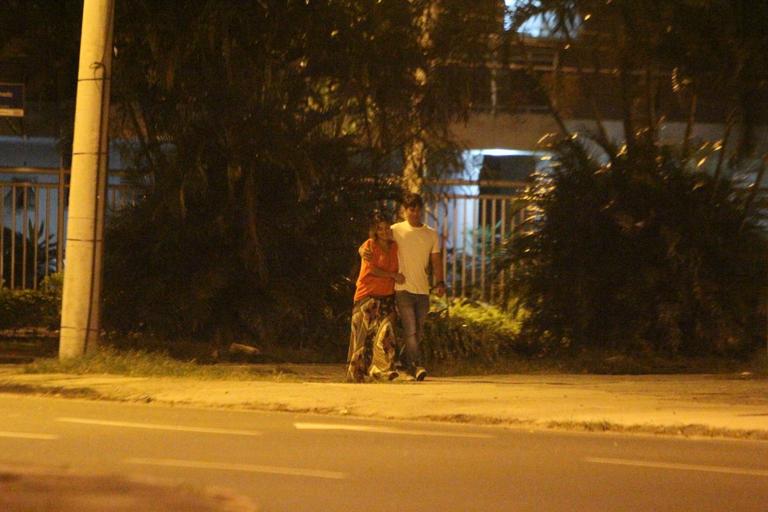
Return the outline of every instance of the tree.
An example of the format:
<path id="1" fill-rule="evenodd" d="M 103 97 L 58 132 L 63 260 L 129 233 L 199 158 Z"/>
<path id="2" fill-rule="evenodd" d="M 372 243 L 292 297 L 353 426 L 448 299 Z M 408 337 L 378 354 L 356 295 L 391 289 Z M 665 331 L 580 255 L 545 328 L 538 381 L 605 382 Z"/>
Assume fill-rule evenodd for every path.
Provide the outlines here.
<path id="1" fill-rule="evenodd" d="M 654 350 L 685 354 L 749 352 L 761 341 L 763 330 L 766 236 L 760 228 L 760 214 L 749 207 L 754 197 L 720 174 L 722 155 L 713 174 L 701 172 L 702 159 L 692 159 L 692 126 L 704 109 L 714 110 L 725 101 L 726 135 L 736 119 L 731 112 L 742 96 L 765 94 L 765 84 L 755 78 L 763 71 L 733 64 L 736 55 L 764 58 L 765 36 L 755 30 L 736 37 L 737 28 L 746 23 L 745 3 L 722 0 L 694 2 L 529 2 L 520 20 L 532 13 L 549 12 L 554 32 L 561 36 L 562 51 L 571 52 L 582 85 L 599 76 L 598 69 L 616 69 L 616 79 L 599 80 L 603 87 L 613 87 L 626 140 L 610 140 L 601 124 L 604 114 L 594 86 L 581 91 L 589 100 L 598 125 L 598 133 L 573 135 L 560 123 L 562 134 L 551 145 L 557 160 L 551 173 L 533 184 L 531 200 L 538 212 L 506 253 L 507 264 L 514 264 L 515 273 L 510 283 L 518 305 L 530 312 L 525 329 L 530 336 L 547 341 L 549 347 L 588 347 Z M 665 89 L 677 94 L 687 110 L 685 136 L 676 144 L 662 141 L 658 129 L 664 118 L 679 116 Z M 701 93 L 712 82 L 727 91 L 722 99 Z M 742 149 L 748 146 L 750 119 L 742 114 Z M 760 6 L 748 14 L 768 18 L 768 12 Z M 549 100 L 555 117 L 562 120 L 556 101 Z M 714 44 L 704 41 L 710 30 L 714 30 Z M 541 89 L 553 93 L 542 80 Z M 735 156 L 743 158 L 748 154 L 739 150 Z"/>
<path id="2" fill-rule="evenodd" d="M 441 45 L 422 45 L 423 31 L 416 20 L 430 2 L 316 1 L 275 0 L 255 3 L 146 1 L 122 5 L 116 25 L 115 93 L 126 132 L 140 140 L 136 157 L 136 183 L 145 186 L 145 201 L 115 221 L 107 243 L 106 317 L 114 326 L 134 330 L 139 322 L 159 334 L 221 339 L 240 335 L 297 346 L 307 339 L 343 342 L 351 292 L 346 280 L 365 227 L 365 212 L 381 201 L 396 199 L 399 193 L 399 155 L 417 133 L 432 155 L 457 146 L 448 135 L 447 122 L 466 114 L 470 102 L 465 88 L 448 83 L 451 73 L 440 74 L 454 56 L 466 57 L 487 51 L 487 38 L 500 7 L 494 3 L 486 16 L 472 2 L 442 1 L 439 21 L 430 29 Z M 477 24 L 462 25 L 462 21 L 480 19 L 486 31 L 476 32 Z M 426 82 L 418 79 L 418 69 L 431 73 Z"/>
<path id="3" fill-rule="evenodd" d="M 687 127 L 680 149 L 687 159 L 694 150 L 691 139 L 693 125 L 697 122 L 720 122 L 726 127 L 719 155 L 724 155 L 735 123 L 741 128 L 735 155 L 737 159 L 748 157 L 753 146 L 753 130 L 757 120 L 765 120 L 767 112 L 762 107 L 768 88 L 765 83 L 766 55 L 768 51 L 768 37 L 761 28 L 768 19 L 768 6 L 740 0 L 680 0 L 673 2 L 615 0 L 609 2 L 594 0 L 535 0 L 516 2 L 516 7 L 511 13 L 517 28 L 533 16 L 544 16 L 549 23 L 552 42 L 559 54 L 560 67 L 549 77 L 535 76 L 557 105 L 569 104 L 557 88 L 564 63 L 576 67 L 579 96 L 577 101 L 586 101 L 598 126 L 595 135 L 605 140 L 606 131 L 600 122 L 608 115 L 617 114 L 624 127 L 623 142 L 631 152 L 640 136 L 652 141 L 659 140 L 659 125 L 672 119 L 687 122 Z M 525 47 L 527 41 L 514 31 L 509 31 L 507 44 Z M 618 112 L 609 112 L 614 99 L 620 106 Z M 555 115 L 569 114 L 561 105 Z M 615 155 L 621 144 L 603 144 L 617 148 L 610 154 Z"/>

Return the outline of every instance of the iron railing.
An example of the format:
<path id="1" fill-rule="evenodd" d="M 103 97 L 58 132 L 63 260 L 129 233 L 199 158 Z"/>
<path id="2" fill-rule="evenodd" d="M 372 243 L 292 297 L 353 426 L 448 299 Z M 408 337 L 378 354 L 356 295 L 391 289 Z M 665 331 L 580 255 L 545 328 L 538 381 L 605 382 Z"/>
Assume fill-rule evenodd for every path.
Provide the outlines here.
<path id="1" fill-rule="evenodd" d="M 474 298 L 495 302 L 503 291 L 503 274 L 497 274 L 493 255 L 527 215 L 525 207 L 519 200 L 519 192 L 523 184 L 515 182 L 491 181 L 440 180 L 428 183 L 426 222 L 440 233 L 443 250 L 443 268 L 450 296 Z M 1 172 L 6 178 L 0 181 L 0 233 L 0 273 L 3 287 L 14 289 L 37 289 L 46 277 L 63 269 L 69 187 L 66 178 L 62 184 L 55 176 L 59 171 L 42 169 L 5 169 Z M 108 215 L 135 200 L 135 190 L 128 185 L 109 184 L 107 192 Z M 33 175 L 47 177 L 45 183 L 34 181 Z"/>
<path id="2" fill-rule="evenodd" d="M 497 255 L 503 248 L 502 244 L 513 244 L 521 226 L 536 213 L 522 198 L 526 183 L 507 181 L 434 180 L 425 184 L 426 209 L 426 223 L 438 232 L 443 250 L 443 269 L 449 296 L 476 299 L 498 304 L 505 295 L 504 282 L 514 268 L 498 268 Z M 29 177 L 33 170 L 24 169 L 16 175 L 6 168 L 1 170 L 7 181 L 0 180 L 0 233 L 0 268 L 1 286 L 13 289 L 36 289 L 48 275 L 63 270 L 68 190 L 68 183 L 57 180 L 44 183 L 35 182 Z M 136 200 L 136 189 L 124 184 L 109 184 L 107 192 L 108 215 Z M 760 188 L 756 208 L 767 210 L 768 190 Z M 41 175 L 57 173 L 49 170 L 42 170 Z"/>
<path id="3" fill-rule="evenodd" d="M 504 244 L 514 243 L 514 235 L 531 213 L 526 202 L 522 198 L 526 183 L 507 181 L 485 181 L 441 180 L 427 185 L 426 224 L 438 231 L 441 240 L 444 276 L 448 289 L 448 296 L 476 299 L 494 303 L 500 301 L 504 295 L 504 284 L 506 275 L 511 269 L 498 267 L 496 255 L 504 248 Z"/>
<path id="4" fill-rule="evenodd" d="M 22 169 L 15 173 L 13 169 L 4 168 L 1 173 L 7 178 L 0 180 L 0 273 L 0 286 L 13 289 L 37 289 L 46 277 L 63 269 L 66 234 L 66 216 L 68 212 L 68 203 L 69 184 L 60 180 L 37 182 L 31 175 L 48 178 L 56 173 L 46 169 Z M 135 199 L 136 191 L 127 185 L 110 184 L 107 191 L 107 203 L 108 213 L 124 206 Z"/>

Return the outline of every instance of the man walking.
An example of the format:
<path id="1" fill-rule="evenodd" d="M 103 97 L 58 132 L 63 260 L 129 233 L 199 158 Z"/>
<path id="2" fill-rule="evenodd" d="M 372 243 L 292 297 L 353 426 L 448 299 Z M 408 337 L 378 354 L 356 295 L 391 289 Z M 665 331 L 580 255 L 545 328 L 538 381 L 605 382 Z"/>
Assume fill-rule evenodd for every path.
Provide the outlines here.
<path id="1" fill-rule="evenodd" d="M 424 380 L 428 372 L 421 365 L 419 346 L 423 333 L 423 329 L 429 308 L 430 287 L 428 269 L 431 262 L 434 277 L 436 282 L 434 288 L 436 294 L 441 297 L 445 291 L 445 287 L 439 239 L 437 232 L 423 223 L 423 199 L 419 194 L 409 193 L 405 197 L 402 205 L 404 209 L 405 220 L 392 225 L 393 236 L 398 248 L 399 272 L 405 277 L 405 281 L 395 285 L 395 299 L 403 333 L 403 347 L 401 363 L 404 371 L 419 381 Z M 363 252 L 363 258 L 371 257 Z"/>

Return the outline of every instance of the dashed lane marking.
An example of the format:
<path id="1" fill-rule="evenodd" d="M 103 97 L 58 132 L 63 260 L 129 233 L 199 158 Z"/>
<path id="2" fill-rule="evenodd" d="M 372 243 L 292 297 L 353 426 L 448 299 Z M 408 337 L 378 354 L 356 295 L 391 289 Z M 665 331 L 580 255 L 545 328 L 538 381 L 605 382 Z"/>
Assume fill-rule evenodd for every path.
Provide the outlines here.
<path id="1" fill-rule="evenodd" d="M 495 437 L 488 434 L 425 430 L 402 429 L 390 427 L 371 425 L 347 424 L 317 423 L 312 423 L 296 422 L 293 426 L 299 430 L 333 430 L 352 431 L 370 433 L 419 436 L 446 437 L 473 438 L 485 439 Z"/>
<path id="2" fill-rule="evenodd" d="M 156 430 L 187 432 L 198 433 L 249 436 L 257 436 L 262 435 L 262 432 L 249 430 L 243 430 L 216 428 L 199 427 L 180 425 L 164 424 L 142 423 L 90 419 L 66 417 L 56 418 L 56 421 L 68 423 L 84 424 L 102 426 Z"/>
<path id="3" fill-rule="evenodd" d="M 18 432 L 14 432 L 0 431 L 0 437 L 7 438 L 25 439 L 34 440 L 55 440 L 59 438 L 59 435 L 47 434 L 30 433 Z"/>
<path id="4" fill-rule="evenodd" d="M 347 474 L 342 472 L 302 468 L 297 468 L 263 465 L 228 463 L 222 463 L 203 461 L 168 459 L 140 458 L 128 458 L 123 461 L 128 464 L 169 467 L 213 470 L 234 471 L 253 473 L 262 473 L 289 476 L 305 477 L 341 480 L 347 478 Z"/>
<path id="5" fill-rule="evenodd" d="M 648 461 L 621 459 L 605 458 L 585 458 L 585 461 L 600 464 L 618 465 L 661 469 L 691 471 L 753 476 L 768 477 L 768 470 L 733 467 L 690 464 L 662 462 L 658 461 Z"/>

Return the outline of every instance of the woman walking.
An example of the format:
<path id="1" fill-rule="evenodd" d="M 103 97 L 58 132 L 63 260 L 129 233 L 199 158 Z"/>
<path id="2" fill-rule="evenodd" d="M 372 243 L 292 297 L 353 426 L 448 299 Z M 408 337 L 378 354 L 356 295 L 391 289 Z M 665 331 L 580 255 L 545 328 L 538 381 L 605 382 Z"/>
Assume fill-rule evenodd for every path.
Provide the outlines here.
<path id="1" fill-rule="evenodd" d="M 395 318 L 394 284 L 405 282 L 404 276 L 398 272 L 397 244 L 393 240 L 389 220 L 380 213 L 374 213 L 369 229 L 369 239 L 363 244 L 372 252 L 369 260 L 361 259 L 361 266 L 356 286 L 352 316 L 348 360 L 347 381 L 362 382 L 365 377 L 395 379 L 398 374 L 394 370 L 396 339 L 394 330 Z"/>

